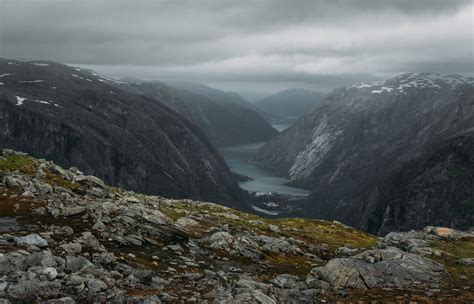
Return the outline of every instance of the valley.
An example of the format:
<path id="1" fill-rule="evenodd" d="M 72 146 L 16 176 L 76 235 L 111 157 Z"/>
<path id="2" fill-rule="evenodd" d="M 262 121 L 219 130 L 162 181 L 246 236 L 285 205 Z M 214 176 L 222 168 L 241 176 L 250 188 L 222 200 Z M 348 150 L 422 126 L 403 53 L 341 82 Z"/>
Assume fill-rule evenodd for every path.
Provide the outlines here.
<path id="1" fill-rule="evenodd" d="M 138 1 L 0 0 L 0 304 L 465 304 L 474 303 L 474 0 L 363 0 L 339 1 L 317 0 L 198 1 L 180 0 Z"/>
<path id="2" fill-rule="evenodd" d="M 259 149 L 266 143 L 264 142 L 250 144 L 219 147 L 219 151 L 224 158 L 231 171 L 250 178 L 250 180 L 240 182 L 239 186 L 245 190 L 259 194 L 260 193 L 273 193 L 301 197 L 309 195 L 310 191 L 304 189 L 287 186 L 290 181 L 273 170 L 259 166 L 254 161 Z M 289 127 L 289 125 L 272 125 L 276 130 L 280 131 Z"/>

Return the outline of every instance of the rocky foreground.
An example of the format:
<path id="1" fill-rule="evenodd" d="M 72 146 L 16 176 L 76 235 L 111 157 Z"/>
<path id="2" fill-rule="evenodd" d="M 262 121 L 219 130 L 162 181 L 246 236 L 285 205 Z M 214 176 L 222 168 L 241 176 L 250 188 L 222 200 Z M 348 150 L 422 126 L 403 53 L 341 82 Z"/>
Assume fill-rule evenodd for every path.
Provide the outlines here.
<path id="1" fill-rule="evenodd" d="M 156 196 L 147 196 L 108 186 L 96 177 L 86 176 L 74 168 L 65 170 L 48 161 L 35 159 L 18 152 L 3 150 L 0 157 L 0 285 L 0 303 L 89 303 L 94 302 L 135 303 L 320 303 L 339 301 L 370 300 L 404 302 L 409 301 L 459 303 L 474 301 L 474 233 L 427 226 L 423 231 L 391 233 L 381 239 L 336 222 L 301 219 L 267 219 L 214 204 L 187 200 L 171 200 Z"/>

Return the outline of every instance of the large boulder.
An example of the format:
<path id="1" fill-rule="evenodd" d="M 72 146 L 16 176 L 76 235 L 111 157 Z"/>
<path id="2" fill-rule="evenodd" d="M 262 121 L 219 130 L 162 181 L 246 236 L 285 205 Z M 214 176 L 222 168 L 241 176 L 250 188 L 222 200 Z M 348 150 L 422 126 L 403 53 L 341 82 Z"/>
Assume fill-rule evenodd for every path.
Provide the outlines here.
<path id="1" fill-rule="evenodd" d="M 448 274 L 441 265 L 429 259 L 416 254 L 408 253 L 394 247 L 380 250 L 368 250 L 356 256 L 348 258 L 339 258 L 330 260 L 324 267 L 319 267 L 313 268 L 312 273 L 315 277 L 328 282 L 334 290 L 342 288 L 353 288 L 364 289 L 390 287 L 393 288 L 400 288 L 417 284 L 428 286 L 432 284 L 437 284 Z"/>

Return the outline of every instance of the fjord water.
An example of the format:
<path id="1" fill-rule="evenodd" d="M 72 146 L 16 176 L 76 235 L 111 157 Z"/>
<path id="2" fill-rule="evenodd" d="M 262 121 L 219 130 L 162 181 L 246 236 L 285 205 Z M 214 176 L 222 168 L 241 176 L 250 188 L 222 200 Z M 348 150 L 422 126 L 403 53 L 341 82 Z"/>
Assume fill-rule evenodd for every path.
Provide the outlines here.
<path id="1" fill-rule="evenodd" d="M 272 170 L 263 168 L 252 162 L 259 148 L 263 146 L 265 142 L 258 143 L 220 147 L 219 149 L 230 169 L 239 174 L 252 178 L 252 180 L 243 182 L 239 184 L 243 189 L 254 192 L 269 192 L 297 196 L 307 196 L 310 192 L 304 189 L 287 186 L 285 184 L 291 181 L 279 175 Z M 279 131 L 287 127 L 288 126 L 278 126 Z"/>

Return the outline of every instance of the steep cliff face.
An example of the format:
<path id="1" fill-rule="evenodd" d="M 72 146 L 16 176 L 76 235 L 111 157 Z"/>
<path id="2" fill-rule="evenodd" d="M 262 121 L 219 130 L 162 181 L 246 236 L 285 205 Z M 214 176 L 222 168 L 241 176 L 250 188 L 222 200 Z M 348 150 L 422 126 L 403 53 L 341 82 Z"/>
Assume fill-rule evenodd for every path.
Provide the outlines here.
<path id="1" fill-rule="evenodd" d="M 382 233 L 389 230 L 418 228 L 428 223 L 466 228 L 473 219 L 472 209 L 474 186 L 472 160 L 473 154 L 471 133 L 474 126 L 473 102 L 474 96 L 473 79 L 459 76 L 422 73 L 402 75 L 386 81 L 368 84 L 364 83 L 336 90 L 309 114 L 301 118 L 297 123 L 264 146 L 258 155 L 258 161 L 266 166 L 275 168 L 287 174 L 298 185 L 313 190 L 306 208 L 311 214 L 341 220 L 376 233 Z M 440 207 L 456 210 L 471 210 L 470 213 L 441 212 Z M 462 178 L 440 173 L 453 170 L 461 174 Z M 461 146 L 457 151 L 455 143 Z"/>
<path id="2" fill-rule="evenodd" d="M 0 142 L 1 147 L 25 151 L 35 156 L 53 160 L 64 166 L 75 166 L 87 173 L 97 175 L 113 185 L 143 192 L 168 196 L 197 198 L 231 204 L 241 199 L 241 191 L 233 179 L 224 161 L 208 141 L 205 135 L 191 121 L 156 99 L 137 95 L 123 89 L 124 84 L 91 71 L 50 62 L 37 62 L 0 59 L 0 123 L 1 127 Z"/>

